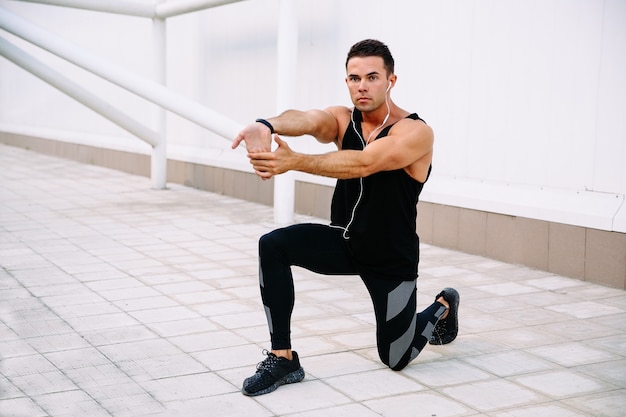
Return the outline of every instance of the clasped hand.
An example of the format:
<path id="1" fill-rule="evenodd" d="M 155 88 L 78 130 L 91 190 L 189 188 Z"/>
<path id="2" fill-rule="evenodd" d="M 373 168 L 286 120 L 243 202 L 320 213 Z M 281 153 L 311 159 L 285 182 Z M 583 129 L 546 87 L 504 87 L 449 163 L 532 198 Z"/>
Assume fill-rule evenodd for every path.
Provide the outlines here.
<path id="1" fill-rule="evenodd" d="M 234 149 L 238 147 L 242 141 L 245 143 L 248 156 L 256 174 L 264 180 L 269 179 L 275 175 L 283 173 L 292 168 L 290 165 L 295 154 L 283 140 L 277 134 L 271 135 L 267 127 L 259 123 L 254 123 L 245 127 L 238 135 L 233 142 L 232 147 Z M 276 150 L 272 152 L 271 147 L 272 138 L 278 146 Z"/>
<path id="2" fill-rule="evenodd" d="M 290 148 L 286 142 L 281 139 L 278 135 L 274 134 L 273 138 L 278 146 L 273 152 L 249 152 L 247 156 L 248 156 L 256 174 L 260 177 L 265 180 L 269 179 L 275 175 L 281 174 L 291 169 L 295 154 Z"/>

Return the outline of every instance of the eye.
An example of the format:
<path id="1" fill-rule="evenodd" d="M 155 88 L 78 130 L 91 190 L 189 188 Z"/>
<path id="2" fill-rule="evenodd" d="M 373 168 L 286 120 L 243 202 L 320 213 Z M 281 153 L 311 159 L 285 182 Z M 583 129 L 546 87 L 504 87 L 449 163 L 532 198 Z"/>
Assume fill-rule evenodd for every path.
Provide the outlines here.
<path id="1" fill-rule="evenodd" d="M 370 75 L 369 78 L 370 81 L 374 81 L 377 80 L 378 77 L 375 75 Z"/>
<path id="2" fill-rule="evenodd" d="M 349 80 L 352 82 L 359 82 L 359 78 L 356 76 L 352 76 L 348 78 L 350 79 Z"/>

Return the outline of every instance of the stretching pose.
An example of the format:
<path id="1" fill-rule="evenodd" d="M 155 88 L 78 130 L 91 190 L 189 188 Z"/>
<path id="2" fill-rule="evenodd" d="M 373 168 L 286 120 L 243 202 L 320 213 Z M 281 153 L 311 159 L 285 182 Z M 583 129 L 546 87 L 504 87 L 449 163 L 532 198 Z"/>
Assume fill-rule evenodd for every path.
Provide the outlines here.
<path id="1" fill-rule="evenodd" d="M 419 255 L 419 241 L 416 231 L 416 207 L 420 193 L 431 172 L 434 139 L 432 130 L 418 115 L 399 108 L 390 98 L 390 92 L 396 83 L 393 58 L 386 45 L 376 40 L 364 40 L 351 47 L 346 60 L 346 83 L 355 108 L 338 106 L 320 110 L 303 111 L 289 110 L 274 118 L 260 119 L 244 128 L 233 141 L 233 149 L 244 140 L 252 167 L 260 178 L 267 179 L 290 170 L 299 171 L 338 179 L 332 200 L 330 225 L 314 224 L 298 224 L 275 230 L 261 237 L 259 243 L 261 296 L 265 307 L 271 340 L 271 351 L 257 367 L 256 373 L 244 381 L 242 392 L 250 396 L 270 393 L 281 385 L 301 381 L 305 375 L 296 352 L 291 349 L 290 323 L 294 302 L 294 289 L 291 266 L 296 265 L 321 274 L 336 275 L 359 275 L 369 292 L 374 307 L 378 353 L 382 362 L 394 370 L 402 370 L 428 344 L 448 344 L 457 337 L 459 294 L 455 289 L 445 288 L 435 298 L 435 302 L 420 313 L 416 312 L 416 284 Z M 336 144 L 338 151 L 318 155 L 295 153 L 277 134 L 289 136 L 313 135 L 319 142 Z M 274 152 L 270 152 L 272 139 L 279 145 Z"/>

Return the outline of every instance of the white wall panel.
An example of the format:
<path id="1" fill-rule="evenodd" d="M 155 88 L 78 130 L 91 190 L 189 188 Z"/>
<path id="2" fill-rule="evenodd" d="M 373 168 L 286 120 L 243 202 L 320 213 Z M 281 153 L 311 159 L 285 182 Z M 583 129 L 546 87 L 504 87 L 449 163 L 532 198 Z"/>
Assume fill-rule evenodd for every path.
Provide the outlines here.
<path id="1" fill-rule="evenodd" d="M 391 92 L 397 104 L 410 111 L 417 111 L 435 129 L 436 145 L 433 180 L 423 196 L 430 201 L 609 229 L 625 222 L 613 220 L 626 194 L 626 3 L 621 0 L 399 0 L 383 2 L 371 0 L 296 0 L 299 34 L 297 107 L 305 109 L 350 103 L 344 80 L 345 53 L 354 42 L 370 36 L 387 42 L 396 59 L 397 86 Z M 276 113 L 276 55 L 279 0 L 249 0 L 168 20 L 168 87 L 243 123 Z M 1 0 L 1 5 L 135 72 L 151 76 L 151 20 Z M 125 132 L 40 82 L 5 60 L 0 58 L 0 128 L 8 126 L 81 132 L 92 140 L 103 135 L 133 139 Z M 169 155 L 248 170 L 243 153 L 230 151 L 229 142 L 174 115 L 167 116 Z M 145 123 L 150 123 L 155 107 L 26 44 L 40 59 L 62 70 Z M 293 138 L 289 142 L 299 151 L 323 152 L 333 149 L 310 140 Z M 330 185 L 330 180 L 299 174 L 299 179 Z"/>
<path id="2" fill-rule="evenodd" d="M 604 9 L 601 56 L 599 75 L 597 133 L 594 149 L 594 174 L 592 186 L 594 191 L 611 193 L 619 190 L 626 193 L 626 3 L 622 0 L 607 0 Z"/>

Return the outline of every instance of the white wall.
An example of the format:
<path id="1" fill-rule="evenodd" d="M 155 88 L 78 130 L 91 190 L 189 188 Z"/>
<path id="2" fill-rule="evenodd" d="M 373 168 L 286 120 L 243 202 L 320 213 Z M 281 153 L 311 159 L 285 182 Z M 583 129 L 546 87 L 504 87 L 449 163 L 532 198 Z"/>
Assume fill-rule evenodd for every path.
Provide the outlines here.
<path id="1" fill-rule="evenodd" d="M 343 79 L 345 55 L 352 43 L 371 36 L 387 43 L 395 57 L 398 82 L 391 95 L 402 108 L 419 113 L 436 131 L 436 150 L 433 176 L 422 198 L 428 201 L 609 230 L 626 232 L 626 113 L 626 2 L 622 0 L 401 0 L 384 2 L 369 0 L 295 0 L 298 13 L 299 39 L 297 107 L 305 109 L 350 103 Z M 168 20 L 168 86 L 244 124 L 254 118 L 276 114 L 276 53 L 279 0 L 249 0 Z M 98 143 L 147 151 L 145 145 L 118 128 L 60 94 L 7 61 L 0 58 L 0 130 L 28 130 Z M 150 20 L 2 0 L 0 5 L 135 72 L 150 76 Z M 170 155 L 248 170 L 243 153 L 230 150 L 228 142 L 175 116 L 168 117 L 168 147 Z M 65 71 L 139 119 L 149 124 L 153 106 L 92 77 L 35 49 L 28 49 Z M 330 150 L 309 140 L 290 139 L 296 150 L 321 153 Z M 331 184 L 329 180 L 299 174 L 301 180 Z"/>

